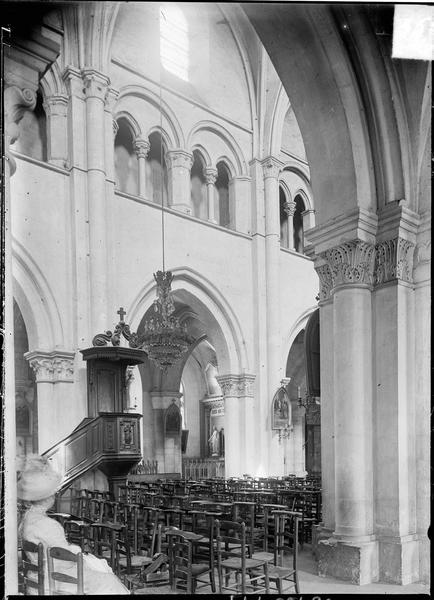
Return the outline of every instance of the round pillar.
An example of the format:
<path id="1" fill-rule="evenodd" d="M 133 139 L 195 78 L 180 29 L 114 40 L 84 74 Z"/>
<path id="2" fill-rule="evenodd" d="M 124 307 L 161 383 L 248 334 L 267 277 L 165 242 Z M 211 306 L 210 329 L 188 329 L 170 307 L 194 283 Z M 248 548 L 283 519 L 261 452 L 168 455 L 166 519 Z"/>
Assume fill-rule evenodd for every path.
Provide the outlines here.
<path id="1" fill-rule="evenodd" d="M 134 141 L 134 148 L 137 156 L 138 162 L 139 188 L 139 195 L 144 198 L 146 198 L 146 159 L 148 155 L 150 148 L 150 143 L 147 139 L 136 138 Z"/>

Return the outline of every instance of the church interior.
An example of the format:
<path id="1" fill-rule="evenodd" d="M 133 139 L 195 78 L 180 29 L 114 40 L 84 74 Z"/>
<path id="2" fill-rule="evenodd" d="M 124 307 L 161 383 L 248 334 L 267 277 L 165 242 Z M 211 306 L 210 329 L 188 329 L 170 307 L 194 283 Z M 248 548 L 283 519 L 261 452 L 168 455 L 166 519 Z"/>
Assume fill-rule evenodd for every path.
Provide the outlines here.
<path id="1" fill-rule="evenodd" d="M 232 593 L 312 592 L 303 578 L 303 560 L 309 560 L 313 575 L 364 591 L 374 584 L 421 592 L 429 584 L 430 462 L 430 138 L 431 62 L 392 58 L 393 5 L 366 4 L 260 3 L 56 2 L 4 2 L 7 20 L 3 19 L 4 183 L 5 363 L 4 444 L 6 527 L 6 590 L 27 594 L 23 541 L 18 532 L 16 459 L 40 454 L 62 477 L 51 516 L 63 526 L 66 539 L 107 562 L 130 593 L 150 594 L 156 586 L 196 593 L 203 583 L 191 565 L 200 564 L 207 591 Z M 228 551 L 228 540 L 241 545 L 237 555 Z"/>

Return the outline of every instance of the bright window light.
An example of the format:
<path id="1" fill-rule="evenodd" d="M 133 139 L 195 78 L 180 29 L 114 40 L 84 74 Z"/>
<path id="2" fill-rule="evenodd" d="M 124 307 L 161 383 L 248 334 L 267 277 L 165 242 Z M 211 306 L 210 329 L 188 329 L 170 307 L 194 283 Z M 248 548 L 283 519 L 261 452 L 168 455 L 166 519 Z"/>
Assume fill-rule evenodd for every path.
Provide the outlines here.
<path id="1" fill-rule="evenodd" d="M 182 79 L 188 82 L 188 26 L 184 14 L 178 6 L 171 4 L 163 4 L 160 10 L 160 37 L 161 59 L 162 64 L 165 69 Z"/>

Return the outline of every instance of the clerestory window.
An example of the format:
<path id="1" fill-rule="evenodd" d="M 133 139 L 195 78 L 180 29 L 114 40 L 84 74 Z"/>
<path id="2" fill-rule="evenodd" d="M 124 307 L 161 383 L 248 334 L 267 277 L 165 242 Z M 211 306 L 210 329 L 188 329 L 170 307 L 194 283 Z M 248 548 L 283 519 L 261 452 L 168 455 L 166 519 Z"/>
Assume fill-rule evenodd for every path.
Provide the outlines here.
<path id="1" fill-rule="evenodd" d="M 168 71 L 174 75 L 188 82 L 189 52 L 188 27 L 186 19 L 181 9 L 177 6 L 173 4 L 162 4 L 160 10 L 160 55 L 162 66 Z"/>

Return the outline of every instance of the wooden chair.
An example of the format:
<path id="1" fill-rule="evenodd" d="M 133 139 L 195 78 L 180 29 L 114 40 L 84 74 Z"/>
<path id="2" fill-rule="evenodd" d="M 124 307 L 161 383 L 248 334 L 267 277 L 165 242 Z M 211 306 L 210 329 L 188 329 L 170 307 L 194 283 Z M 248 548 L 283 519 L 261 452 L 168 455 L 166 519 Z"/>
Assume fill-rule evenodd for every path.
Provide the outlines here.
<path id="1" fill-rule="evenodd" d="M 140 574 L 143 568 L 147 566 L 153 562 L 153 559 L 150 557 L 134 554 L 130 545 L 126 540 L 117 539 L 115 541 L 115 549 L 114 570 L 117 575 L 130 590 L 141 586 Z"/>
<path id="2" fill-rule="evenodd" d="M 295 594 L 299 594 L 299 586 L 297 566 L 298 546 L 298 537 L 300 514 L 290 511 L 278 510 L 274 511 L 275 527 L 274 560 L 274 565 L 270 565 L 269 570 L 269 578 L 270 582 L 276 585 L 277 594 L 283 594 L 283 582 L 288 581 L 295 590 Z M 292 564 L 284 567 L 284 554 L 288 552 L 292 554 Z"/>
<path id="3" fill-rule="evenodd" d="M 198 563 L 193 561 L 193 545 L 196 538 L 202 537 L 191 532 L 185 532 L 172 530 L 167 532 L 167 536 L 169 540 L 169 551 L 168 549 L 170 581 L 172 592 L 182 588 L 187 594 L 193 594 L 199 589 L 206 586 L 210 586 L 213 593 L 216 591 L 215 583 L 214 564 L 214 553 L 211 552 L 207 561 Z M 202 578 L 208 574 L 207 580 Z"/>
<path id="4" fill-rule="evenodd" d="M 80 552 L 77 554 L 63 548 L 57 547 L 49 547 L 47 550 L 47 561 L 48 575 L 49 595 L 63 594 L 80 595 L 84 594 L 83 559 L 83 554 Z M 56 567 L 54 562 L 55 560 L 70 563 L 76 563 L 76 572 L 75 576 L 63 572 Z M 57 582 L 71 586 L 71 591 L 64 591 L 64 586 L 59 590 Z"/>
<path id="5" fill-rule="evenodd" d="M 29 590 L 37 590 L 37 595 L 44 595 L 44 549 L 42 543 L 36 544 L 29 541 L 23 540 L 21 548 L 22 558 L 22 568 L 24 588 L 24 595 L 35 594 L 35 593 Z M 30 561 L 26 553 L 34 553 L 37 557 L 37 563 L 35 564 Z M 37 575 L 29 576 L 29 572 Z"/>
<path id="6" fill-rule="evenodd" d="M 247 588 L 251 588 L 256 592 L 260 591 L 268 593 L 269 589 L 268 568 L 268 561 L 250 558 L 250 550 L 249 545 L 246 540 L 246 526 L 244 522 L 239 523 L 234 521 L 223 521 L 215 520 L 217 540 L 217 562 L 219 581 L 219 594 L 224 590 L 246 594 Z M 230 585 L 229 581 L 231 573 L 235 573 L 235 583 Z M 247 582 L 247 574 L 250 578 Z"/>
<path id="7" fill-rule="evenodd" d="M 120 524 L 94 523 L 91 526 L 93 542 L 93 552 L 97 557 L 106 559 L 110 567 L 114 568 L 115 558 L 115 551 L 116 539 L 123 538 L 124 526 Z"/>

